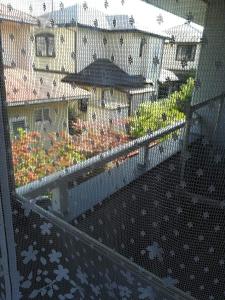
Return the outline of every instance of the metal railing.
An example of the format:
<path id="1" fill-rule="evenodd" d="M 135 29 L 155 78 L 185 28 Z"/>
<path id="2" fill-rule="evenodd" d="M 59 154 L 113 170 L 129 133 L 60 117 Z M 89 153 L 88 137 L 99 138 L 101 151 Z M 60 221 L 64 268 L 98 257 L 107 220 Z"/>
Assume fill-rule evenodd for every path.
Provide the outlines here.
<path id="1" fill-rule="evenodd" d="M 222 109 L 225 95 L 222 94 L 198 104 L 189 107 L 189 111 L 186 115 L 186 120 L 182 121 L 161 129 L 153 133 L 140 138 L 107 151 L 91 158 L 79 164 L 67 168 L 26 185 L 17 189 L 18 194 L 27 198 L 28 199 L 35 198 L 47 192 L 51 192 L 53 200 L 53 210 L 59 213 L 63 216 L 67 216 L 69 204 L 68 195 L 69 184 L 77 181 L 78 177 L 92 171 L 102 167 L 108 163 L 111 162 L 136 150 L 144 149 L 144 154 L 139 164 L 144 168 L 148 161 L 149 157 L 150 145 L 162 138 L 183 128 L 185 128 L 181 157 L 183 157 L 188 148 L 190 132 L 194 113 L 206 106 L 214 102 L 219 101 L 219 108 L 215 128 L 219 125 L 218 124 Z M 183 161 L 183 170 L 185 167 L 185 158 Z"/>
<path id="2" fill-rule="evenodd" d="M 100 154 L 85 161 L 79 164 L 70 167 L 56 173 L 50 175 L 39 180 L 35 181 L 17 189 L 17 193 L 22 196 L 26 197 L 28 199 L 35 198 L 47 192 L 51 192 L 53 196 L 54 210 L 65 216 L 68 212 L 68 183 L 72 182 L 76 182 L 76 180 L 79 176 L 102 167 L 106 164 L 115 160 L 120 157 L 125 156 L 134 151 L 140 149 L 144 148 L 144 155 L 143 159 L 139 163 L 142 167 L 146 166 L 149 155 L 150 145 L 160 139 L 180 129 L 184 128 L 185 124 L 185 120 L 177 123 L 164 128 L 157 131 L 153 133 L 130 142 L 119 146 L 118 147 Z"/>

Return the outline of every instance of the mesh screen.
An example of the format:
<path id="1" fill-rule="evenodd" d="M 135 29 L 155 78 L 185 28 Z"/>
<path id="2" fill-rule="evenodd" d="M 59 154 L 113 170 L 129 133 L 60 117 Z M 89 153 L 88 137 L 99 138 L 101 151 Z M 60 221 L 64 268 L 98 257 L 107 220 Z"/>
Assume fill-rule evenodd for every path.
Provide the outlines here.
<path id="1" fill-rule="evenodd" d="M 0 209 L 0 231 L 4 237 L 0 243 L 0 299 L 140 299 L 161 300 L 180 299 L 219 300 L 225 297 L 224 216 L 225 149 L 224 144 L 224 30 L 225 4 L 221 1 L 156 1 L 152 0 L 46 1 L 26 0 L 0 2 L 1 56 L 0 98 L 1 102 L 0 126 L 2 155 L 0 186 L 2 197 Z M 17 272 L 12 272 L 13 256 Z M 19 290 L 13 282 L 18 282 Z"/>

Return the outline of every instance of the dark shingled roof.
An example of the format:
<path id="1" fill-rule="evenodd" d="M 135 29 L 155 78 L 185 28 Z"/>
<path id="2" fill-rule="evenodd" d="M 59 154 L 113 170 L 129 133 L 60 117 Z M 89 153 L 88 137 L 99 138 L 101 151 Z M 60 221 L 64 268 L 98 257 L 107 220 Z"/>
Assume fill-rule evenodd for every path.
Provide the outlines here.
<path id="1" fill-rule="evenodd" d="M 134 88 L 139 87 L 143 87 L 146 83 L 146 79 L 142 76 L 131 76 L 109 60 L 107 59 L 98 59 L 89 65 L 79 73 L 71 74 L 67 75 L 66 77 L 62 79 L 63 82 L 74 83 L 80 85 L 84 85 L 104 87 L 132 87 Z"/>

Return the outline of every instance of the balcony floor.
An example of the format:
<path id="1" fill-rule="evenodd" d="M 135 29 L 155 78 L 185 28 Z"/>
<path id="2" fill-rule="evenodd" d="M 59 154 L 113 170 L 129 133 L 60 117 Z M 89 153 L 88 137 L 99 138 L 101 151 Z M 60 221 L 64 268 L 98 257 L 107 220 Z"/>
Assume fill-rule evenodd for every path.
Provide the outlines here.
<path id="1" fill-rule="evenodd" d="M 225 150 L 219 147 L 207 145 L 200 142 L 192 146 L 189 151 L 190 156 L 186 163 L 185 178 L 181 179 L 181 164 L 180 155 L 176 155 L 116 193 L 73 221 L 74 225 L 91 236 L 163 279 L 167 285 L 173 285 L 199 299 L 223 299 L 225 291 L 225 258 L 224 249 L 225 231 L 224 204 L 223 200 L 225 195 Z"/>

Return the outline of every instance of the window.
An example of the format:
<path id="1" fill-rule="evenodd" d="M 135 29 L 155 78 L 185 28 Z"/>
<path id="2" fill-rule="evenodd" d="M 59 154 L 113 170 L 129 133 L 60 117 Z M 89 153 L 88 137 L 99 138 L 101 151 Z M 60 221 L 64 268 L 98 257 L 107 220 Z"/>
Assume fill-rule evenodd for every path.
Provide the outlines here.
<path id="1" fill-rule="evenodd" d="M 40 34 L 36 35 L 36 56 L 43 57 L 55 57 L 55 48 L 54 35 L 50 34 Z"/>
<path id="2" fill-rule="evenodd" d="M 45 109 L 39 109 L 35 111 L 35 122 L 43 122 L 50 121 L 50 117 L 49 110 L 48 108 L 43 108 Z"/>
<path id="3" fill-rule="evenodd" d="M 188 45 L 178 45 L 177 48 L 176 60 L 179 61 L 185 60 L 188 61 L 193 61 L 195 60 L 196 50 L 197 45 L 186 44 Z"/>
<path id="4" fill-rule="evenodd" d="M 107 90 L 104 90 L 104 88 L 101 92 L 101 100 L 105 100 L 106 98 L 106 96 Z"/>
<path id="5" fill-rule="evenodd" d="M 81 99 L 79 102 L 79 110 L 83 112 L 87 112 L 88 106 L 88 99 Z"/>
<path id="6" fill-rule="evenodd" d="M 147 43 L 145 38 L 142 38 L 141 40 L 139 53 L 139 57 L 142 57 L 143 53 L 144 46 L 147 44 L 145 43 Z"/>
<path id="7" fill-rule="evenodd" d="M 26 130 L 26 125 L 25 118 L 14 118 L 16 119 L 12 119 L 11 122 L 11 129 L 14 136 L 18 136 L 19 132 L 19 128 L 20 129 Z"/>

